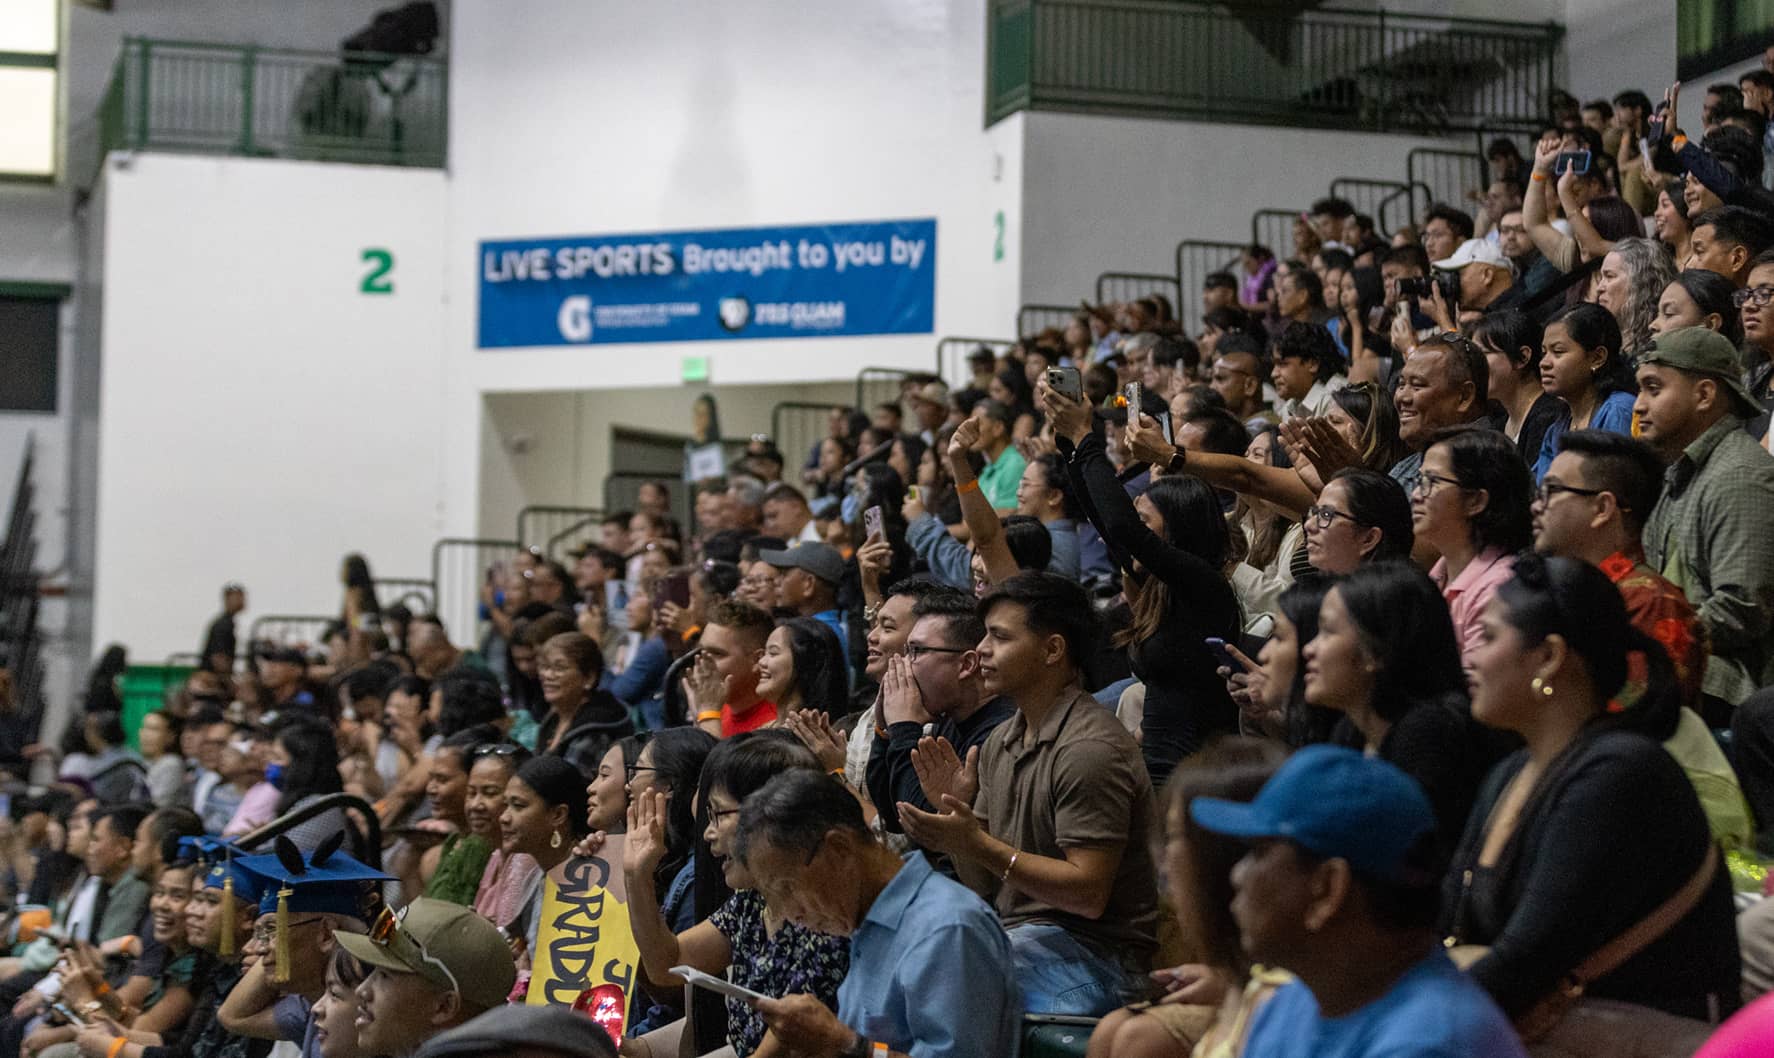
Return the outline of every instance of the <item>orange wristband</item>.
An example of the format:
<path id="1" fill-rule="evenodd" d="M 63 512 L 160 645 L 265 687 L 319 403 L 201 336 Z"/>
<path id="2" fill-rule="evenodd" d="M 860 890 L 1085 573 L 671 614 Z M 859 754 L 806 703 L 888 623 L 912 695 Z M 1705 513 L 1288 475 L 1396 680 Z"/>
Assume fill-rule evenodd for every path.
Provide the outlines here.
<path id="1" fill-rule="evenodd" d="M 1546 182 L 1549 178 L 1547 174 L 1536 171 L 1531 174 L 1531 180 L 1535 182 Z"/>
<path id="2" fill-rule="evenodd" d="M 957 493 L 963 493 L 979 491 L 979 484 L 977 478 L 962 483 L 958 483 L 956 487 Z"/>
<path id="3" fill-rule="evenodd" d="M 718 710 L 706 710 L 698 713 L 697 718 L 698 723 L 711 720 L 720 720 L 722 711 Z"/>
<path id="4" fill-rule="evenodd" d="M 106 1058 L 117 1058 L 127 1043 L 127 1039 L 122 1036 L 118 1036 L 113 1039 L 106 1053 Z"/>
<path id="5" fill-rule="evenodd" d="M 101 981 L 93 990 L 95 998 L 101 998 L 110 993 L 112 989 L 108 982 Z"/>

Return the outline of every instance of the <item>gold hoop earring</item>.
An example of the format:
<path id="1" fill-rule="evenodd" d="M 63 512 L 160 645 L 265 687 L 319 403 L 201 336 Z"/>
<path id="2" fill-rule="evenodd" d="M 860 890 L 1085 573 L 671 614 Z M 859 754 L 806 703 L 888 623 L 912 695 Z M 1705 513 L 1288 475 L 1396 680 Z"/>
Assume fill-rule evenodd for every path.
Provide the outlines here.
<path id="1" fill-rule="evenodd" d="M 1554 693 L 1552 685 L 1539 677 L 1532 678 L 1530 685 L 1532 690 L 1548 698 L 1552 697 Z"/>
<path id="2" fill-rule="evenodd" d="M 562 843 L 560 831 L 556 830 L 551 833 L 550 845 L 551 849 L 558 849 Z"/>

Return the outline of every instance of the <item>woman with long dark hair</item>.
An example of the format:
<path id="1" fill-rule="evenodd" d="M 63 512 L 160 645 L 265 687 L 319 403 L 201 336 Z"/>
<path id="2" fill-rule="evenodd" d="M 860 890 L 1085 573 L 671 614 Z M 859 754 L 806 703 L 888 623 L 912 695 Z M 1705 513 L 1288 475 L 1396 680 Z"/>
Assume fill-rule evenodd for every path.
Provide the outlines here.
<path id="1" fill-rule="evenodd" d="M 1480 780 L 1501 753 L 1470 719 L 1465 693 L 1466 679 L 1448 610 L 1433 582 L 1414 566 L 1402 561 L 1363 566 L 1328 590 L 1321 606 L 1317 634 L 1304 648 L 1306 702 L 1342 713 L 1333 740 L 1363 750 L 1395 765 L 1420 782 L 1436 812 L 1439 833 L 1449 848 L 1462 829 Z"/>
<path id="2" fill-rule="evenodd" d="M 1569 430 L 1594 428 L 1631 436 L 1632 411 L 1637 391 L 1623 350 L 1621 330 L 1612 313 L 1598 305 L 1583 303 L 1561 310 L 1546 326 L 1542 340 L 1541 380 L 1544 390 L 1565 404 L 1564 412 L 1548 426 L 1534 468 L 1534 482 L 1543 478 L 1557 452 L 1559 439 Z"/>
<path id="3" fill-rule="evenodd" d="M 1661 648 L 1630 625 L 1621 595 L 1604 573 L 1577 560 L 1528 555 L 1485 610 L 1483 643 L 1473 663 L 1473 712 L 1480 722 L 1520 737 L 1527 745 L 1492 770 L 1477 799 L 1446 882 L 1447 936 L 1490 948 L 1469 970 L 1509 1015 L 1518 1016 L 1565 985 L 1572 971 L 1685 889 L 1675 920 L 1617 966 L 1582 984 L 1585 997 L 1625 1001 L 1685 1017 L 1715 1021 L 1739 1006 L 1739 958 L 1731 884 L 1692 786 L 1670 754 L 1636 727 L 1644 718 L 1610 714 L 1610 702 L 1628 681 L 1630 651 L 1663 661 Z"/>
<path id="4" fill-rule="evenodd" d="M 847 673 L 842 645 L 829 625 L 817 619 L 803 617 L 781 622 L 767 639 L 763 656 L 758 663 L 758 693 L 763 699 L 777 703 L 779 715 L 773 726 L 781 726 L 789 714 L 805 709 L 815 710 L 833 718 L 845 714 L 848 697 Z"/>
<path id="5" fill-rule="evenodd" d="M 1325 574 L 1348 574 L 1364 563 L 1409 558 L 1414 541 L 1410 503 L 1401 486 L 1387 474 L 1363 468 L 1345 468 L 1334 475 L 1318 496 L 1318 502 L 1306 512 L 1305 527 L 1306 557 L 1314 569 Z"/>
<path id="6" fill-rule="evenodd" d="M 507 784 L 501 818 L 502 848 L 508 858 L 524 855 L 534 861 L 538 869 L 531 879 L 520 910 L 507 926 L 508 933 L 523 939 L 524 948 L 520 957 L 520 974 L 526 974 L 542 916 L 543 880 L 549 871 L 569 857 L 576 843 L 588 833 L 586 780 L 577 768 L 559 756 L 540 754 L 518 767 Z"/>
<path id="7" fill-rule="evenodd" d="M 344 556 L 341 574 L 344 596 L 341 614 L 341 621 L 349 633 L 365 630 L 365 618 L 372 616 L 380 621 L 381 609 L 370 570 L 365 556 L 354 552 Z"/>
<path id="8" fill-rule="evenodd" d="M 1103 539 L 1120 574 L 1132 618 L 1113 643 L 1126 650 L 1134 672 L 1147 686 L 1140 744 L 1152 782 L 1161 785 L 1177 762 L 1200 747 L 1211 734 L 1235 731 L 1237 715 L 1205 639 L 1234 640 L 1240 630 L 1240 607 L 1226 576 L 1230 540 L 1219 499 L 1209 484 L 1188 475 L 1160 477 L 1137 501 L 1130 501 L 1110 462 L 1102 436 L 1092 429 L 1091 411 L 1087 406 L 1043 385 L 1044 400 L 1074 495 Z"/>
<path id="9" fill-rule="evenodd" d="M 1488 370 L 1488 397 L 1504 411 L 1503 433 L 1514 442 L 1525 464 L 1532 465 L 1539 457 L 1545 434 L 1551 423 L 1569 410 L 1542 386 L 1540 369 L 1543 353 L 1541 343 L 1543 328 L 1531 317 L 1517 309 L 1485 314 L 1473 326 L 1471 339 L 1486 355 Z"/>
<path id="10" fill-rule="evenodd" d="M 1034 401 L 1034 392 L 1023 370 L 1017 366 L 1010 366 L 998 372 L 988 385 L 987 393 L 990 398 L 1003 404 L 1009 409 L 1011 417 L 1011 436 L 1013 441 L 1024 440 L 1037 434 L 1042 426 Z"/>
<path id="11" fill-rule="evenodd" d="M 339 769 L 336 737 L 331 727 L 317 720 L 299 719 L 287 723 L 276 733 L 265 778 L 281 792 L 273 816 L 278 817 L 303 808 L 323 797 L 343 792 L 343 784 Z M 311 851 L 322 841 L 346 828 L 349 820 L 339 808 L 329 808 L 313 818 L 290 829 L 286 835 L 304 851 Z"/>
<path id="12" fill-rule="evenodd" d="M 1279 596 L 1273 611 L 1273 629 L 1254 663 L 1234 647 L 1230 648 L 1244 667 L 1243 673 L 1224 670 L 1233 698 L 1240 707 L 1244 731 L 1282 739 L 1295 748 L 1329 740 L 1340 714 L 1306 702 L 1303 648 L 1316 637 L 1323 598 L 1338 578 L 1310 573 L 1289 585 Z"/>
<path id="13" fill-rule="evenodd" d="M 1092 1032 L 1086 1058 L 1120 1058 L 1127 1055 L 1153 1056 L 1222 1055 L 1238 1045 L 1256 1009 L 1288 975 L 1254 966 L 1243 948 L 1239 927 L 1231 912 L 1233 871 L 1249 846 L 1206 830 L 1190 816 L 1190 804 L 1198 797 L 1250 802 L 1281 763 L 1285 753 L 1272 742 L 1241 738 L 1218 739 L 1180 764 L 1163 793 L 1165 836 L 1162 857 L 1167 894 L 1189 941 L 1191 964 L 1153 973 L 1169 992 L 1189 989 L 1191 1005 L 1219 1000 L 1213 1019 L 1203 1019 L 1200 1007 L 1181 1003 L 1144 1003 L 1109 1014 Z"/>
<path id="14" fill-rule="evenodd" d="M 1742 316 L 1734 303 L 1735 285 L 1731 280 L 1713 271 L 1702 269 L 1688 269 L 1678 273 L 1663 291 L 1651 329 L 1654 334 L 1662 334 L 1685 327 L 1699 326 L 1719 332 L 1735 346 L 1741 346 L 1745 337 Z"/>
<path id="15" fill-rule="evenodd" d="M 1444 593 L 1463 656 L 1477 648 L 1481 613 L 1492 592 L 1507 578 L 1515 555 L 1530 545 L 1532 538 L 1532 483 L 1512 444 L 1494 430 L 1456 427 L 1434 441 L 1424 455 L 1421 474 L 1411 497 L 1415 535 L 1441 555 L 1429 573 Z"/>

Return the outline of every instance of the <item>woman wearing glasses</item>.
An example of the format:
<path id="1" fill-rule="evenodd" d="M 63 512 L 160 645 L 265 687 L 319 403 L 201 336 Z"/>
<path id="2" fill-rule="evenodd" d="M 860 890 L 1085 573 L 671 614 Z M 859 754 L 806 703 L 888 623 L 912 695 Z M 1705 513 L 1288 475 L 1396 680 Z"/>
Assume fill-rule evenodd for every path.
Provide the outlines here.
<path id="1" fill-rule="evenodd" d="M 1425 453 L 1422 469 L 1411 498 L 1415 535 L 1440 555 L 1429 575 L 1440 586 L 1452 618 L 1462 657 L 1469 661 L 1480 644 L 1482 611 L 1499 586 L 1510 578 L 1515 555 L 1529 546 L 1532 539 L 1531 505 L 1533 484 L 1512 443 L 1494 430 L 1460 427 L 1434 442 Z"/>
<path id="2" fill-rule="evenodd" d="M 604 666 L 599 644 L 582 634 L 570 631 L 550 638 L 538 653 L 538 670 L 544 698 L 551 711 L 540 723 L 536 746 L 540 753 L 566 755 L 576 742 L 590 742 L 593 746 L 580 752 L 595 754 L 589 758 L 597 761 L 610 741 L 633 733 L 633 723 L 627 708 L 614 696 L 597 686 Z"/>
<path id="3" fill-rule="evenodd" d="M 1770 304 L 1774 299 L 1774 254 L 1765 253 L 1753 261 L 1747 280 L 1747 287 L 1735 293 L 1733 300 L 1739 311 L 1744 335 L 1751 347 L 1748 351 L 1751 358 L 1747 381 L 1753 396 L 1767 404 L 1774 396 L 1774 308 Z"/>
<path id="4" fill-rule="evenodd" d="M 1365 563 L 1394 559 L 1409 559 L 1414 541 L 1410 503 L 1401 486 L 1386 474 L 1361 468 L 1348 468 L 1337 473 L 1320 493 L 1316 504 L 1307 509 L 1304 524 L 1306 555 L 1313 568 L 1322 573 L 1341 575 L 1351 573 Z"/>

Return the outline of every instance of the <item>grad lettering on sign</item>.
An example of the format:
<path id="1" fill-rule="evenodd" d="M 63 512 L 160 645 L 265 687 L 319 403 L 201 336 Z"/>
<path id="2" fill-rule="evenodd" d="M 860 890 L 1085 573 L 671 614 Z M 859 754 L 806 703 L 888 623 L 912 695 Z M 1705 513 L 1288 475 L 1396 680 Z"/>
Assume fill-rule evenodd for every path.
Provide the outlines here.
<path id="1" fill-rule="evenodd" d="M 629 920 L 622 872 L 611 867 L 622 858 L 621 836 L 612 835 L 598 856 L 569 858 L 549 872 L 544 882 L 544 901 L 532 966 L 532 974 L 525 1002 L 530 1005 L 571 1005 L 584 990 L 606 983 L 618 984 L 627 996 L 632 994 L 639 957 Z"/>
<path id="2" fill-rule="evenodd" d="M 479 348 L 733 339 L 930 333 L 934 328 L 935 220 L 923 219 L 827 225 L 533 240 L 483 242 L 479 248 Z"/>

